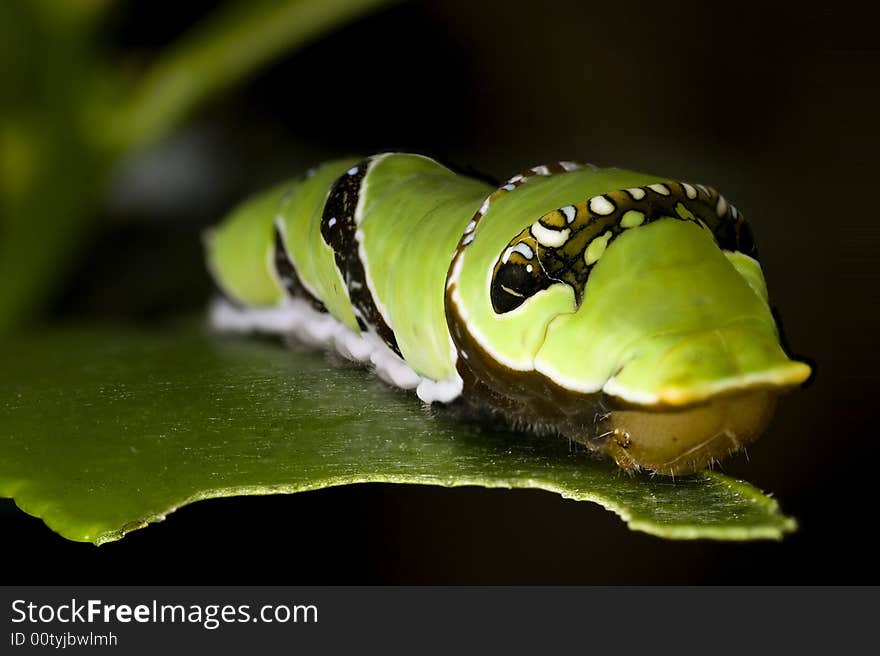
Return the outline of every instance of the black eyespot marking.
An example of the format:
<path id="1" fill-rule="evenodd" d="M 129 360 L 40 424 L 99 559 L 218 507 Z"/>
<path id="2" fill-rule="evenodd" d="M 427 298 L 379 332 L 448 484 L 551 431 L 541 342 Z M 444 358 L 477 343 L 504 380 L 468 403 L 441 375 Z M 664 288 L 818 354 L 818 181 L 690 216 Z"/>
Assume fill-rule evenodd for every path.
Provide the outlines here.
<path id="1" fill-rule="evenodd" d="M 508 262 L 500 264 L 496 269 L 490 290 L 491 302 L 496 313 L 502 314 L 516 309 L 530 297 L 542 290 L 547 288 L 554 282 L 543 271 L 539 265 L 520 261 L 516 261 L 512 258 Z"/>
<path id="2" fill-rule="evenodd" d="M 582 303 L 590 274 L 602 255 L 621 234 L 664 218 L 670 218 L 691 222 L 709 231 L 721 249 L 741 252 L 752 257 L 757 257 L 750 227 L 738 211 L 710 187 L 671 181 L 614 191 L 548 212 L 511 240 L 496 262 L 491 285 L 490 295 L 495 312 L 500 314 L 519 307 L 531 296 L 555 283 L 567 284 L 572 288 L 578 308 Z M 603 241 L 598 254 L 587 257 L 591 244 Z M 565 236 L 556 243 L 552 236 L 557 234 L 564 230 Z"/>

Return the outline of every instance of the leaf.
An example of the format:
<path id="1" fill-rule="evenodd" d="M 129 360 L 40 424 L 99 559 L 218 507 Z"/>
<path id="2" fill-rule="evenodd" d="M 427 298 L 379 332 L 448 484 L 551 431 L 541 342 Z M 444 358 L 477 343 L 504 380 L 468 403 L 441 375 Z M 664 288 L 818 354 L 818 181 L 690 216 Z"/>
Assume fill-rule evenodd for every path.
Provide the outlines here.
<path id="1" fill-rule="evenodd" d="M 675 480 L 628 475 L 569 446 L 565 440 L 513 433 L 465 421 L 424 408 L 413 395 L 387 387 L 360 367 L 333 365 L 324 353 L 287 349 L 272 340 L 222 338 L 190 323 L 154 333 L 104 327 L 58 329 L 11 340 L 0 346 L 0 496 L 13 497 L 19 506 L 68 539 L 102 544 L 159 520 L 179 507 L 201 499 L 246 494 L 288 493 L 362 482 L 418 483 L 446 486 L 475 485 L 497 488 L 541 488 L 575 500 L 593 500 L 621 516 L 631 528 L 667 538 L 778 539 L 795 528 L 795 521 L 780 514 L 776 503 L 749 485 L 712 472 Z"/>
<path id="2" fill-rule="evenodd" d="M 0 333 L 5 334 L 39 314 L 94 223 L 102 217 L 99 207 L 108 178 L 125 157 L 154 144 L 177 128 L 190 115 L 271 62 L 389 4 L 396 0 L 240 0 L 224 3 L 163 51 L 138 80 L 131 80 L 133 52 L 108 52 L 107 39 L 98 28 L 107 7 L 97 2 L 7 0 L 0 3 L 0 280 Z"/>
<path id="3" fill-rule="evenodd" d="M 111 111 L 109 128 L 104 122 L 101 127 L 106 133 L 104 140 L 116 148 L 139 148 L 154 142 L 166 134 L 194 109 L 279 56 L 304 46 L 342 26 L 390 4 L 396 0 L 241 0 L 216 10 L 201 24 L 163 54 L 133 90 L 127 102 Z"/>

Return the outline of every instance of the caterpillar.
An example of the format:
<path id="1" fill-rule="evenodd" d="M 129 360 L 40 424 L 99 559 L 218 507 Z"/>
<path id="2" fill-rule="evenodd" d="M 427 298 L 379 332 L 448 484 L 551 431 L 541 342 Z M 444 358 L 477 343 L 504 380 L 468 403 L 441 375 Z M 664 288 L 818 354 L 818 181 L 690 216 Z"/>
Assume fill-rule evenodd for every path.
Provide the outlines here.
<path id="1" fill-rule="evenodd" d="M 558 434 L 612 457 L 621 468 L 676 475 L 698 471 L 753 442 L 766 429 L 780 394 L 805 382 L 812 372 L 807 364 L 791 359 L 782 348 L 751 230 L 741 213 L 713 188 L 625 170 L 566 161 L 530 168 L 496 188 L 481 180 L 457 173 L 427 156 L 385 152 L 365 159 L 334 160 L 245 201 L 204 235 L 207 266 L 222 295 L 211 306 L 211 322 L 218 330 L 289 334 L 308 344 L 332 346 L 350 360 L 369 364 L 388 383 L 415 391 L 424 403 L 463 404 L 533 431 Z"/>

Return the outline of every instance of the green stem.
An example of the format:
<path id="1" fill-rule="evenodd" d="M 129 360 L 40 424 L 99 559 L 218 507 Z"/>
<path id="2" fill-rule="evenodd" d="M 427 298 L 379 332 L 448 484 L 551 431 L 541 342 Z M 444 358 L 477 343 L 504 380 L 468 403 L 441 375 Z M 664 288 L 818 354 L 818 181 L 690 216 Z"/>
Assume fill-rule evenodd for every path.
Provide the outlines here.
<path id="1" fill-rule="evenodd" d="M 294 0 L 268 2 L 264 1 L 238 3 L 219 11 L 182 42 L 164 55 L 144 77 L 122 108 L 117 110 L 108 130 L 106 123 L 102 128 L 110 146 L 119 149 L 139 148 L 154 142 L 166 134 L 201 103 L 237 82 L 283 52 L 300 47 L 339 26 L 392 1 L 388 0 Z"/>

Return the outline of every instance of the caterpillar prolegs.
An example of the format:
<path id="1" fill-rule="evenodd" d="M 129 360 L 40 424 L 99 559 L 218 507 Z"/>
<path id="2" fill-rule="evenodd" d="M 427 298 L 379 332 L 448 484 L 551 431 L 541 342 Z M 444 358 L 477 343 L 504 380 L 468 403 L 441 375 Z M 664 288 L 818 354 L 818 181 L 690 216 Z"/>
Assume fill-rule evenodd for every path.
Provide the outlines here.
<path id="1" fill-rule="evenodd" d="M 734 206 L 712 188 L 619 169 L 565 162 L 535 167 L 515 176 L 497 189 L 418 154 L 386 153 L 362 159 L 332 161 L 243 203 L 205 237 L 208 267 L 225 298 L 211 308 L 216 329 L 291 334 L 308 343 L 331 345 L 350 359 L 371 364 L 382 378 L 402 388 L 415 388 L 423 402 L 463 402 L 501 416 L 513 424 L 560 434 L 611 456 L 622 467 L 675 475 L 696 471 L 753 441 L 767 426 L 779 394 L 806 381 L 811 368 L 788 357 L 781 346 L 749 226 Z"/>

